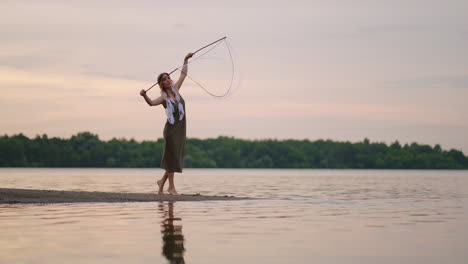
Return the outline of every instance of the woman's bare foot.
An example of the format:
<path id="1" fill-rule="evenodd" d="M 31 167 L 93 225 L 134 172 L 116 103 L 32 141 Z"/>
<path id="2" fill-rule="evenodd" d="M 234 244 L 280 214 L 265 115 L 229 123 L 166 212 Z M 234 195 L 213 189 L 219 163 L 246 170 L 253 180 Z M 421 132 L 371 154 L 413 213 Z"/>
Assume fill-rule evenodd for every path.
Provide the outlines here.
<path id="1" fill-rule="evenodd" d="M 170 188 L 166 190 L 170 193 L 168 194 L 175 195 L 179 195 L 175 189 L 173 189 Z"/>
<path id="2" fill-rule="evenodd" d="M 159 188 L 158 193 L 159 195 L 163 195 L 164 194 L 163 189 L 163 184 L 160 179 L 159 181 L 158 179 L 157 184 Z"/>

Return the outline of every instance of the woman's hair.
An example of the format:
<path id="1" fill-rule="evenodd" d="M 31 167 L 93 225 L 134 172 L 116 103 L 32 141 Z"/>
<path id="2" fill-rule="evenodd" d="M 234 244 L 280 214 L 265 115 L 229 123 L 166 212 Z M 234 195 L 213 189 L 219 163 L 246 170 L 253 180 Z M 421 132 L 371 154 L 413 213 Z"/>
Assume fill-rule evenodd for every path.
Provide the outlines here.
<path id="1" fill-rule="evenodd" d="M 159 73 L 157 80 L 158 83 L 161 90 L 163 90 L 163 88 L 161 82 L 162 78 L 166 75 L 170 76 L 169 75 L 169 74 L 165 72 L 164 72 L 160 74 Z"/>

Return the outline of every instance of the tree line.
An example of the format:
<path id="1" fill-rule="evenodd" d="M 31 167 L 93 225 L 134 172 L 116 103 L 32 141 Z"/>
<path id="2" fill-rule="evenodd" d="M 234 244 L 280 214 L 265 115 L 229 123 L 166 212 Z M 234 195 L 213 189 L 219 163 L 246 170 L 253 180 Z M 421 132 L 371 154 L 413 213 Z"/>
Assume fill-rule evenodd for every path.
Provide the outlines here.
<path id="1" fill-rule="evenodd" d="M 367 139 L 356 143 L 327 140 L 275 140 L 271 139 L 263 140 L 246 140 L 229 137 L 219 137 L 211 139 L 201 139 L 189 138 L 186 143 L 184 163 L 184 167 L 189 168 L 326 168 L 385 169 L 468 169 L 468 157 L 458 150 L 443 150 L 438 144 L 433 147 L 415 143 L 402 145 L 397 141 L 388 145 L 381 142 L 371 142 Z M 113 139 L 106 141 L 99 139 L 98 135 L 88 132 L 81 132 L 68 139 L 54 137 L 50 138 L 46 135 L 39 135 L 34 138 L 29 138 L 21 134 L 10 136 L 5 135 L 0 138 L 0 167 L 128 167 L 132 168 L 149 167 L 159 167 L 164 145 L 164 140 L 138 142 L 132 139 Z"/>

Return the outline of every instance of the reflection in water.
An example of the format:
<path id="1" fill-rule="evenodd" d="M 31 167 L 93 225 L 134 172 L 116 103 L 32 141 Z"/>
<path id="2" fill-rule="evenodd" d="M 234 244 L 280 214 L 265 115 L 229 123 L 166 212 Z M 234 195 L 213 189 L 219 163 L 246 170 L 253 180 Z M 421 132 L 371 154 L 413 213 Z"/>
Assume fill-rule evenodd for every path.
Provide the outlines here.
<path id="1" fill-rule="evenodd" d="M 181 218 L 174 217 L 174 202 L 166 202 L 168 203 L 161 202 L 159 205 L 159 210 L 162 215 L 163 220 L 161 223 L 161 230 L 163 242 L 163 247 L 162 252 L 164 256 L 168 259 L 170 263 L 185 263 L 184 257 L 183 257 L 185 249 L 184 246 L 184 238 L 182 234 L 182 229 Z"/>

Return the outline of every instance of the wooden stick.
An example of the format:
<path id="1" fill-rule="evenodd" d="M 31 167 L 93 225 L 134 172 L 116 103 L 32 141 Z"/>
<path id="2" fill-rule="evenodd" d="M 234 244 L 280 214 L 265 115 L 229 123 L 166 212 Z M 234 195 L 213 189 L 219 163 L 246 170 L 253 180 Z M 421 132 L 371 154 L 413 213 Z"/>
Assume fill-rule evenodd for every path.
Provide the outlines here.
<path id="1" fill-rule="evenodd" d="M 201 50 L 210 46 L 218 42 L 227 38 L 228 37 L 224 37 L 211 43 L 201 48 L 194 52 L 194 54 L 195 54 Z"/>

